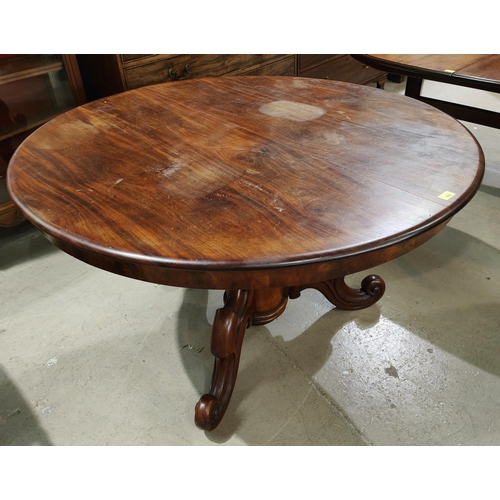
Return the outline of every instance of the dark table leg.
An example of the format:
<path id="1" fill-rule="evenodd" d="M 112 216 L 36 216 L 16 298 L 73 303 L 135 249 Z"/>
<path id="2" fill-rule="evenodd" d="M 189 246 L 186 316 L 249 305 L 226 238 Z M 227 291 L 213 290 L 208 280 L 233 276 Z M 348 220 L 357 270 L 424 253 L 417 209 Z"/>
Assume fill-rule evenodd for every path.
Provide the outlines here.
<path id="1" fill-rule="evenodd" d="M 405 95 L 419 100 L 443 111 L 456 119 L 478 124 L 499 129 L 500 127 L 500 113 L 493 111 L 474 107 L 422 96 L 421 93 L 423 80 L 419 78 L 408 77 L 405 91 Z"/>
<path id="2" fill-rule="evenodd" d="M 214 369 L 209 393 L 202 396 L 195 408 L 195 423 L 199 428 L 209 431 L 216 428 L 224 415 L 230 400 L 236 379 L 245 329 L 249 326 L 253 312 L 253 291 L 238 290 L 227 293 L 224 307 L 217 310 L 214 321 L 211 340 L 211 351 L 215 358 Z"/>
<path id="3" fill-rule="evenodd" d="M 270 322 L 277 318 L 285 309 L 288 298 L 288 288 L 272 288 L 246 291 L 242 290 L 232 290 L 225 293 L 223 308 L 217 310 L 214 320 L 211 341 L 211 351 L 215 358 L 213 375 L 209 392 L 201 397 L 195 409 L 195 424 L 201 429 L 209 431 L 217 427 L 222 419 L 229 403 L 235 385 L 241 351 L 245 330 L 251 325 L 262 325 Z"/>
<path id="4" fill-rule="evenodd" d="M 419 99 L 421 95 L 422 83 L 423 83 L 422 79 L 413 77 L 408 77 L 407 80 L 405 90 L 405 95 L 411 97 L 418 99 Z"/>

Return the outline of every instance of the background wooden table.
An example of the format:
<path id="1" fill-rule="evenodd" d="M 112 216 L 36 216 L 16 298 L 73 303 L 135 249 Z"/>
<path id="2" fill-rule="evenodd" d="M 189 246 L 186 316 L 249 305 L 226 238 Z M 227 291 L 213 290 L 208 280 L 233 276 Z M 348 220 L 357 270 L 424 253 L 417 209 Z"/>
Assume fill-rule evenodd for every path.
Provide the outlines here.
<path id="1" fill-rule="evenodd" d="M 358 54 L 353 57 L 368 66 L 392 73 L 407 76 L 406 95 L 420 100 L 442 110 L 458 119 L 500 129 L 500 113 L 492 111 L 426 97 L 421 95 L 423 80 L 429 80 L 492 92 L 500 93 L 500 55 L 492 54 L 441 54 L 437 55 L 405 54 Z"/>

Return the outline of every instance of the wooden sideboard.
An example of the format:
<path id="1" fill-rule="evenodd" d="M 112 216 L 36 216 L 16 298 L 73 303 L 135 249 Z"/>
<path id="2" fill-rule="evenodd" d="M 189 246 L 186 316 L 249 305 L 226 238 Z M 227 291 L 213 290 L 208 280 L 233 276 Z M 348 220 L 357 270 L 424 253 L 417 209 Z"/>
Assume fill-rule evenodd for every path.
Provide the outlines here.
<path id="1" fill-rule="evenodd" d="M 366 67 L 346 54 L 323 55 L 235 54 L 194 54 L 172 55 L 165 54 L 149 55 L 140 54 L 132 55 L 81 55 L 77 56 L 88 99 L 92 100 L 147 85 L 189 78 L 210 77 L 226 75 L 252 75 L 295 76 L 325 78 L 362 84 L 375 82 L 382 88 L 386 80 L 386 73 Z"/>

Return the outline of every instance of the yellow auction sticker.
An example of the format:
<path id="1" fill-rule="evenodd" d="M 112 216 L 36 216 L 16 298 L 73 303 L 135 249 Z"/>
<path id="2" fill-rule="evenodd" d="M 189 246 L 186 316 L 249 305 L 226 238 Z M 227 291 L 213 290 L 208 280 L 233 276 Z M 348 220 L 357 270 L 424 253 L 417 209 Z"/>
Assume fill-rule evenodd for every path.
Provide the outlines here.
<path id="1" fill-rule="evenodd" d="M 447 200 L 451 199 L 454 195 L 455 197 L 455 193 L 447 191 L 446 191 L 439 195 L 439 197 L 440 199 Z"/>

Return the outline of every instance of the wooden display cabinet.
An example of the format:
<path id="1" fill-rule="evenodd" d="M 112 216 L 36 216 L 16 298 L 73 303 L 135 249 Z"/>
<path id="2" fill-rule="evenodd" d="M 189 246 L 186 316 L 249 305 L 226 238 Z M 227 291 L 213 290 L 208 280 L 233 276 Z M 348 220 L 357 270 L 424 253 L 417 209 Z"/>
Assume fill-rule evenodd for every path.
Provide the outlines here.
<path id="1" fill-rule="evenodd" d="M 9 161 L 19 144 L 32 132 L 37 128 L 59 114 L 85 102 L 86 98 L 77 62 L 75 55 L 0 55 L 0 227 L 16 226 L 25 220 L 9 198 L 6 187 L 6 174 Z"/>

